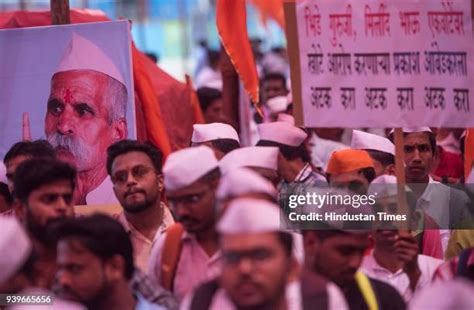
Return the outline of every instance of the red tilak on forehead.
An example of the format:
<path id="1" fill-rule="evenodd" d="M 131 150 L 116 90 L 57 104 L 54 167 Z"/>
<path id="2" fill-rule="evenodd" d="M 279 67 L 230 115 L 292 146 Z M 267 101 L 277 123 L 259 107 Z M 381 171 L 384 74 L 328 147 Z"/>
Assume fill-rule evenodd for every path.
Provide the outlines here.
<path id="1" fill-rule="evenodd" d="M 70 89 L 66 88 L 66 90 L 64 92 L 63 99 L 64 103 L 72 103 L 74 98 L 73 97 L 72 91 Z"/>

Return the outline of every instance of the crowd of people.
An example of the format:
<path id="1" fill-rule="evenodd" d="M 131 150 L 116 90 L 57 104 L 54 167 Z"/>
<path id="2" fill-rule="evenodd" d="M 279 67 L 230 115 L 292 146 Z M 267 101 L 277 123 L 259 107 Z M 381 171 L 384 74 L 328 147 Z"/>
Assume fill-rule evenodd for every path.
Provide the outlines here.
<path id="1" fill-rule="evenodd" d="M 303 128 L 295 125 L 290 88 L 284 72 L 271 72 L 273 62 L 283 67 L 279 49 L 264 64 L 260 88 L 263 117 L 257 113 L 251 124 L 251 146 L 242 145 L 238 132 L 226 122 L 222 107 L 222 85 L 217 74 L 207 73 L 200 77 L 197 92 L 206 123 L 194 125 L 189 147 L 173 152 L 165 158 L 160 150 L 151 144 L 123 138 L 121 127 L 114 131 L 122 137 L 107 147 L 105 164 L 96 169 L 107 172 L 97 183 L 110 181 L 120 212 L 88 215 L 78 214 L 75 204 L 85 201 L 85 195 L 74 197 L 85 169 L 74 160 L 64 161 L 68 143 L 53 144 L 45 140 L 21 141 L 11 146 L 4 158 L 6 183 L 0 183 L 0 294 L 53 295 L 52 309 L 250 309 L 460 309 L 474 309 L 474 213 L 471 188 L 462 184 L 473 183 L 474 172 L 464 177 L 462 170 L 464 146 L 463 130 L 420 127 L 403 129 L 406 209 L 402 209 L 396 186 L 394 132 L 387 130 L 346 130 L 338 128 Z M 285 223 L 292 208 L 288 203 L 289 196 L 328 192 L 349 195 L 374 195 L 376 204 L 356 207 L 358 211 L 397 214 L 405 212 L 410 220 L 405 228 L 393 223 L 346 226 L 326 218 L 317 226 L 292 226 Z M 52 92 L 48 108 L 48 134 L 73 140 L 77 129 L 63 128 L 61 112 L 68 107 Z M 81 73 L 76 70 L 68 78 L 64 72 L 54 75 L 53 83 L 65 88 Z M 335 207 L 350 213 L 355 207 L 339 203 Z M 12 305 L 13 310 L 28 306 Z"/>

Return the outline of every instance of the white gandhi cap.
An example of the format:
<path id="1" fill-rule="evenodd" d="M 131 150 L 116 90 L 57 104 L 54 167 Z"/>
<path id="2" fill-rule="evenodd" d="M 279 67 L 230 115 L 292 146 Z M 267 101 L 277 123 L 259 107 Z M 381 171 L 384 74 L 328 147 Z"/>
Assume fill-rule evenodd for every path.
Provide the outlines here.
<path id="1" fill-rule="evenodd" d="M 191 141 L 194 143 L 198 143 L 216 140 L 223 139 L 229 139 L 234 140 L 240 143 L 238 135 L 235 129 L 231 126 L 227 124 L 221 123 L 212 123 L 208 124 L 193 124 L 193 132 Z"/>
<path id="2" fill-rule="evenodd" d="M 286 231 L 280 227 L 280 212 L 279 206 L 270 202 L 264 200 L 247 198 L 241 198 L 231 201 L 224 214 L 217 224 L 217 231 L 222 234 L 260 233 Z"/>
<path id="3" fill-rule="evenodd" d="M 100 48 L 90 41 L 76 33 L 73 33 L 70 41 L 66 48 L 59 65 L 55 71 L 55 73 L 74 70 L 92 70 L 100 72 L 113 78 L 124 85 L 126 84 L 121 73 L 113 62 Z"/>
<path id="4" fill-rule="evenodd" d="M 308 136 L 306 132 L 302 129 L 291 124 L 287 122 L 274 122 L 270 123 L 266 123 L 258 125 L 258 132 L 261 140 L 271 141 L 290 146 L 297 146 L 301 145 Z"/>
<path id="5" fill-rule="evenodd" d="M 232 170 L 239 167 L 254 167 L 271 169 L 276 171 L 278 167 L 278 157 L 279 149 L 275 147 L 251 146 L 253 147 L 246 147 L 237 149 L 232 151 L 227 154 L 220 160 L 219 165 L 223 174 L 227 173 Z"/>
<path id="6" fill-rule="evenodd" d="M 354 130 L 352 136 L 351 146 L 353 149 L 370 150 L 374 150 L 383 152 L 395 155 L 395 147 L 393 143 L 388 139 L 384 137 L 377 135 L 357 130 Z"/>
<path id="7" fill-rule="evenodd" d="M 200 178 L 216 168 L 218 168 L 218 162 L 211 148 L 204 146 L 196 146 L 198 147 L 187 148 L 171 153 L 167 158 L 163 167 L 164 183 L 165 188 L 172 191 L 180 189 L 192 184 Z"/>
<path id="8" fill-rule="evenodd" d="M 252 170 L 247 168 L 237 168 L 232 170 L 223 176 L 220 181 L 216 193 L 216 198 L 221 200 L 224 199 L 237 197 L 241 195 L 256 193 L 261 193 L 266 194 L 274 198 L 277 196 L 277 191 L 273 184 Z"/>
<path id="9" fill-rule="evenodd" d="M 0 252 L 2 253 L 0 256 L 0 284 L 1 284 L 10 279 L 22 266 L 27 260 L 32 250 L 32 245 L 30 240 L 23 228 L 16 218 L 12 217 L 2 216 L 0 218 L 0 225 L 2 232 L 0 235 Z"/>

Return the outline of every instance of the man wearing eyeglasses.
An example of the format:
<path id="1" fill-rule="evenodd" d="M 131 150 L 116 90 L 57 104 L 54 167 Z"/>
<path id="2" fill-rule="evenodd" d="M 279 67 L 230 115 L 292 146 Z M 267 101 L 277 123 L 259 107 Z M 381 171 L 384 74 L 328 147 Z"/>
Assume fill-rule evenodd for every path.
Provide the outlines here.
<path id="1" fill-rule="evenodd" d="M 186 297 L 181 305 L 181 310 L 196 309 L 207 309 L 211 310 L 230 309 L 242 310 L 247 309 L 334 309 L 340 310 L 348 309 L 342 293 L 334 284 L 327 281 L 320 276 L 309 271 L 300 274 L 299 264 L 293 254 L 293 235 L 281 226 L 279 208 L 276 204 L 263 200 L 252 198 L 237 198 L 230 203 L 228 208 L 217 224 L 217 228 L 222 254 L 222 272 L 219 277 L 203 284 Z"/>
<path id="2" fill-rule="evenodd" d="M 117 215 L 117 220 L 122 224 L 132 240 L 136 265 L 142 271 L 146 271 L 152 246 L 161 234 L 174 222 L 170 212 L 161 200 L 161 193 L 163 189 L 162 164 L 162 153 L 150 144 L 144 144 L 131 140 L 122 140 L 108 147 L 107 170 L 112 180 L 114 192 L 123 209 L 121 213 Z"/>
<path id="3" fill-rule="evenodd" d="M 215 193 L 220 177 L 220 172 L 217 160 L 212 149 L 206 146 L 198 146 L 177 151 L 169 155 L 163 168 L 166 196 L 172 211 L 179 223 L 169 228 L 152 249 L 149 265 L 149 276 L 165 288 L 171 290 L 178 300 L 202 282 L 214 277 L 219 273 L 220 254 L 217 234 L 215 230 L 216 213 L 215 208 Z"/>

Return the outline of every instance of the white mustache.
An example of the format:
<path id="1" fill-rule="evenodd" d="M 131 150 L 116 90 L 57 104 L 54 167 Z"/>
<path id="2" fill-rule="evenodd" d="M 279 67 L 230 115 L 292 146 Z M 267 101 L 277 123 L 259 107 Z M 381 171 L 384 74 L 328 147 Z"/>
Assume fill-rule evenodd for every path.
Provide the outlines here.
<path id="1" fill-rule="evenodd" d="M 91 157 L 91 153 L 85 143 L 79 139 L 69 136 L 61 135 L 57 133 L 53 133 L 47 137 L 48 142 L 55 148 L 59 147 L 68 150 L 74 157 L 78 165 L 81 163 L 87 162 Z"/>

